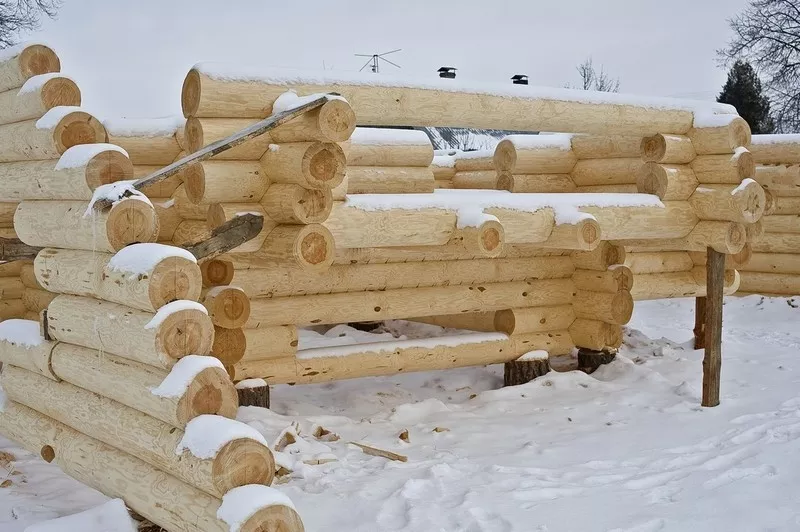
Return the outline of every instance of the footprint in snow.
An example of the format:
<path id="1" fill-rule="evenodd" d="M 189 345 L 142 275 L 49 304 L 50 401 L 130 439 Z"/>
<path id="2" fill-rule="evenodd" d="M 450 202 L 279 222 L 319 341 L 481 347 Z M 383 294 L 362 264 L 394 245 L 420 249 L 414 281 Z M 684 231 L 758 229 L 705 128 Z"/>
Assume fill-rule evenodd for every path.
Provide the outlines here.
<path id="1" fill-rule="evenodd" d="M 776 475 L 777 471 L 773 466 L 767 465 L 763 465 L 755 468 L 735 468 L 728 470 L 721 474 L 703 483 L 703 486 L 707 489 L 716 489 L 727 484 L 750 477 L 770 477 Z"/>

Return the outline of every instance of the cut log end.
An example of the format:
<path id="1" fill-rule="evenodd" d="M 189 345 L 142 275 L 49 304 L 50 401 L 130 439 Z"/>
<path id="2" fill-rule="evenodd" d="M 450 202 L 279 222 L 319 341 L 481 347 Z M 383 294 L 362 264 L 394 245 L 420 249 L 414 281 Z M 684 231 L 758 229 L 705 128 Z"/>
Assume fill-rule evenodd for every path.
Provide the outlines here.
<path id="1" fill-rule="evenodd" d="M 743 152 L 738 156 L 737 165 L 737 170 L 741 181 L 748 178 L 754 178 L 756 174 L 756 165 L 752 153 L 748 152 Z"/>
<path id="2" fill-rule="evenodd" d="M 95 118 L 89 114 L 81 111 L 76 111 L 65 115 L 57 125 L 53 133 L 54 140 L 59 153 L 63 153 L 69 148 L 77 145 L 88 144 L 103 143 L 107 141 L 107 134 L 103 125 Z"/>
<path id="3" fill-rule="evenodd" d="M 193 153 L 201 149 L 205 144 L 204 133 L 201 121 L 196 118 L 192 117 L 187 119 L 184 128 L 184 137 L 186 144 L 186 149 L 189 153 Z"/>
<path id="4" fill-rule="evenodd" d="M 249 318 L 250 314 L 250 301 L 245 292 L 239 288 L 233 287 L 225 287 L 220 289 L 216 289 L 204 299 L 203 303 L 206 308 L 213 323 L 218 326 L 229 329 L 234 329 L 243 327 Z"/>
<path id="5" fill-rule="evenodd" d="M 509 140 L 506 139 L 499 142 L 495 149 L 493 157 L 494 168 L 500 172 L 512 172 L 516 165 L 517 156 L 514 144 Z"/>
<path id="6" fill-rule="evenodd" d="M 341 100 L 330 100 L 321 107 L 318 112 L 318 123 L 321 134 L 331 142 L 342 142 L 348 140 L 354 131 L 356 126 L 356 116 L 350 104 Z"/>
<path id="7" fill-rule="evenodd" d="M 660 134 L 643 138 L 640 145 L 641 157 L 646 162 L 658 162 L 662 160 L 666 154 L 667 148 L 666 138 Z"/>
<path id="8" fill-rule="evenodd" d="M 182 86 L 181 103 L 184 116 L 188 119 L 195 115 L 199 107 L 201 92 L 201 82 L 199 73 L 192 68 L 187 75 Z"/>
<path id="9" fill-rule="evenodd" d="M 738 117 L 732 121 L 729 127 L 730 148 L 735 149 L 739 147 L 745 147 L 750 145 L 752 140 L 752 133 L 749 124 L 742 117 Z"/>
<path id="10" fill-rule="evenodd" d="M 117 251 L 130 244 L 137 243 L 151 243 L 156 241 L 158 237 L 159 227 L 158 217 L 153 206 L 149 203 L 133 198 L 126 198 L 114 204 L 108 215 L 106 226 L 107 238 L 110 245 Z"/>
<path id="11" fill-rule="evenodd" d="M 41 99 L 43 107 L 48 110 L 58 106 L 80 106 L 81 100 L 81 92 L 75 82 L 68 78 L 62 77 L 55 77 L 45 82 L 41 89 Z"/>
<path id="12" fill-rule="evenodd" d="M 199 267 L 191 260 L 181 257 L 168 257 L 162 261 L 154 268 L 149 285 L 149 298 L 153 308 L 157 309 L 170 302 L 181 299 L 196 301 L 199 299 L 202 287 L 202 276 Z"/>
<path id="13" fill-rule="evenodd" d="M 211 474 L 214 485 L 219 492 L 223 494 L 236 487 L 252 484 L 271 485 L 276 469 L 273 454 L 265 445 L 248 438 L 229 441 L 218 453 L 213 462 Z"/>
<path id="14" fill-rule="evenodd" d="M 100 186 L 120 181 L 133 179 L 134 173 L 133 165 L 129 158 L 119 151 L 113 150 L 108 150 L 95 155 L 87 164 L 85 173 L 87 185 L 93 190 Z"/>
<path id="15" fill-rule="evenodd" d="M 244 357 L 247 346 L 247 340 L 243 329 L 231 329 L 215 326 L 213 345 L 211 350 L 214 357 L 220 360 L 226 366 L 233 366 L 237 363 Z"/>
<path id="16" fill-rule="evenodd" d="M 221 286 L 228 285 L 233 279 L 235 272 L 233 262 L 219 258 L 213 258 L 200 262 L 200 267 L 203 287 Z"/>
<path id="17" fill-rule="evenodd" d="M 295 510 L 283 505 L 274 505 L 262 509 L 257 512 L 244 523 L 239 530 L 242 532 L 305 532 L 304 526 L 300 517 Z"/>
<path id="18" fill-rule="evenodd" d="M 189 385 L 186 392 L 177 405 L 177 411 L 178 421 L 183 425 L 198 416 L 203 414 L 218 415 L 232 419 L 235 419 L 238 406 L 238 397 L 234 386 L 225 370 L 221 368 L 207 368 L 200 372 Z"/>
<path id="19" fill-rule="evenodd" d="M 277 223 L 297 224 L 323 223 L 329 216 L 333 206 L 333 197 L 331 189 L 307 189 L 297 185 L 277 183 L 270 186 L 261 201 L 263 207 L 270 218 Z"/>
<path id="20" fill-rule="evenodd" d="M 338 144 L 332 143 L 312 143 L 304 154 L 302 163 L 303 169 L 303 173 L 308 177 L 310 185 L 316 188 L 333 188 L 341 184 L 344 179 L 346 164 L 346 158 L 342 149 Z"/>
<path id="21" fill-rule="evenodd" d="M 668 185 L 668 177 L 665 169 L 657 163 L 653 162 L 646 162 L 640 169 L 637 175 L 637 188 L 640 193 L 653 194 L 663 199 L 666 193 Z M 643 144 L 648 139 L 643 139 Z"/>
<path id="22" fill-rule="evenodd" d="M 183 171 L 183 180 L 184 188 L 187 198 L 194 204 L 201 204 L 205 193 L 205 172 L 202 164 L 195 164 L 187 167 Z M 199 145 L 198 149 L 203 147 Z"/>
<path id="23" fill-rule="evenodd" d="M 60 61 L 55 52 L 47 46 L 38 44 L 29 46 L 19 55 L 19 61 L 20 69 L 26 79 L 38 75 L 54 72 L 59 72 L 61 68 Z"/>
<path id="24" fill-rule="evenodd" d="M 207 355 L 211 352 L 214 336 L 214 328 L 208 315 L 197 309 L 185 309 L 174 312 L 165 318 L 158 327 L 156 334 L 156 352 L 162 352 L 175 359 L 192 354 Z"/>

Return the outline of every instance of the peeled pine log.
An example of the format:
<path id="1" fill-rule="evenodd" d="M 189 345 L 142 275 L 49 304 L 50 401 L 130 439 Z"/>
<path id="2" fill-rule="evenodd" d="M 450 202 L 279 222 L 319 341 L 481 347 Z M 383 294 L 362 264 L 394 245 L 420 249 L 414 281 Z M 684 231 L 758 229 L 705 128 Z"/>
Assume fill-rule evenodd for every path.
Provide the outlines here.
<path id="1" fill-rule="evenodd" d="M 196 204 L 189 199 L 185 184 L 181 184 L 176 189 L 171 198 L 173 207 L 182 220 L 205 221 L 208 215 L 209 204 L 205 203 L 200 204 Z"/>
<path id="2" fill-rule="evenodd" d="M 726 255 L 725 260 L 724 267 L 726 270 L 739 269 L 743 269 L 748 263 L 753 254 L 750 245 L 746 245 L 742 251 L 736 254 Z M 688 252 L 695 266 L 705 266 L 707 263 L 707 252 Z"/>
<path id="3" fill-rule="evenodd" d="M 690 162 L 695 158 L 696 154 L 691 139 L 685 136 L 656 134 L 658 135 L 643 138 L 641 142 L 641 157 L 643 161 L 668 164 L 685 164 Z"/>
<path id="4" fill-rule="evenodd" d="M 514 174 L 565 174 L 571 172 L 576 165 L 577 159 L 569 145 L 569 140 L 565 139 L 564 145 L 555 146 L 552 142 L 559 143 L 554 136 L 546 135 L 511 135 L 500 141 L 496 146 L 493 158 L 494 168 L 499 171 L 508 172 Z"/>
<path id="5" fill-rule="evenodd" d="M 568 329 L 575 319 L 575 315 L 571 304 L 561 306 L 521 308 L 497 311 L 494 315 L 494 330 L 503 332 L 510 335 L 515 335 L 563 330 Z"/>
<path id="6" fill-rule="evenodd" d="M 407 317 L 497 310 L 571 303 L 575 286 L 570 279 L 537 280 L 462 286 L 448 286 L 318 295 L 251 300 L 251 318 L 246 327 L 255 328 L 266 326 L 293 324 L 297 326 L 392 319 L 402 319 Z M 430 301 L 436 301 L 436 306 L 431 306 Z"/>
<path id="7" fill-rule="evenodd" d="M 741 273 L 741 282 L 739 288 L 742 292 L 753 293 L 787 295 L 800 295 L 800 275 L 796 275 L 780 273 L 761 273 L 748 271 Z"/>
<path id="8" fill-rule="evenodd" d="M 334 264 L 367 264 L 407 262 L 421 262 L 463 260 L 467 259 L 473 260 L 482 258 L 458 243 L 448 241 L 447 245 L 437 246 L 414 246 L 379 248 L 336 249 Z M 511 244 L 505 243 L 498 258 L 523 258 L 566 255 L 568 251 L 543 249 L 537 244 Z M 253 265 L 244 263 L 245 268 Z"/>
<path id="9" fill-rule="evenodd" d="M 180 299 L 197 300 L 201 294 L 202 280 L 200 269 L 195 262 L 182 256 L 169 256 L 153 261 L 152 267 L 144 271 L 134 272 L 108 267 L 113 255 L 95 252 L 46 248 L 39 253 L 34 262 L 38 282 L 46 289 L 52 292 L 92 297 L 125 305 L 153 313 L 169 302 Z"/>
<path id="10" fill-rule="evenodd" d="M 88 154 L 80 165 L 72 161 L 64 167 L 54 160 L 0 163 L 0 195 L 5 201 L 40 200 L 90 200 L 96 187 L 118 181 L 133 179 L 133 168 L 131 162 L 124 154 L 110 147 L 93 145 L 73 148 L 75 154 L 84 151 Z"/>
<path id="11" fill-rule="evenodd" d="M 777 197 L 773 194 L 769 195 L 774 198 L 775 206 L 774 212 L 770 213 L 765 208 L 765 212 L 769 214 L 782 215 L 796 215 L 800 214 L 800 197 Z"/>
<path id="12" fill-rule="evenodd" d="M 627 194 L 632 194 L 640 192 L 637 188 L 636 184 L 618 184 L 614 185 L 606 185 L 584 186 L 576 187 L 575 192 L 582 193 L 604 193 Z"/>
<path id="13" fill-rule="evenodd" d="M 40 375 L 54 381 L 60 380 L 52 371 L 51 362 L 51 352 L 58 342 L 42 339 L 38 345 L 19 344 L 6 340 L 0 340 L 0 362 L 2 362 L 4 371 L 11 366 L 15 366 Z"/>
<path id="14" fill-rule="evenodd" d="M 502 252 L 505 242 L 505 235 L 503 226 L 496 220 L 487 220 L 476 227 L 465 227 L 461 229 L 456 229 L 448 242 L 448 245 L 459 245 L 464 247 L 464 249 L 480 257 L 485 257 L 489 258 L 498 257 Z"/>
<path id="15" fill-rule="evenodd" d="M 121 147 L 128 153 L 131 160 L 137 165 L 165 166 L 175 161 L 182 152 L 174 133 L 168 134 L 162 130 L 156 135 L 144 134 L 138 135 L 134 132 L 120 131 L 115 131 L 113 127 L 109 125 L 108 132 L 108 142 Z"/>
<path id="16" fill-rule="evenodd" d="M 40 454 L 45 461 L 54 462 L 66 473 L 81 482 L 111 497 L 123 498 L 130 508 L 154 523 L 167 529 L 191 532 L 231 532 L 232 528 L 216 516 L 220 506 L 220 500 L 203 492 L 129 454 L 86 435 L 16 402 L 10 402 L 6 410 L 0 414 L 0 430 L 34 454 Z M 240 532 L 257 532 L 271 529 L 292 532 L 303 532 L 302 520 L 293 509 L 279 503 L 258 510 L 239 527 Z M 31 431 L 29 427 L 36 427 L 37 431 Z"/>
<path id="17" fill-rule="evenodd" d="M 350 138 L 350 143 L 347 153 L 347 163 L 349 168 L 356 166 L 389 167 L 429 167 L 434 157 L 433 147 L 429 138 L 423 131 L 416 131 L 387 129 L 357 128 Z"/>
<path id="18" fill-rule="evenodd" d="M 572 277 L 574 283 L 578 290 L 583 290 L 614 293 L 625 290 L 630 291 L 634 281 L 633 272 L 627 267 L 623 265 L 614 265 L 604 272 L 600 271 L 586 270 L 576 270 Z"/>
<path id="19" fill-rule="evenodd" d="M 202 118 L 188 117 L 184 130 L 189 153 L 193 153 L 198 151 L 203 147 L 223 139 L 254 124 L 257 120 L 245 118 Z M 269 133 L 255 137 L 239 145 L 215 155 L 212 160 L 258 161 L 268 149 L 273 142 Z M 297 139 L 301 140 L 312 140 L 310 139 Z"/>
<path id="20" fill-rule="evenodd" d="M 441 126 L 530 131 L 581 131 L 606 135 L 614 134 L 646 135 L 661 132 L 684 134 L 692 127 L 693 113 L 687 110 L 654 108 L 642 105 L 619 103 L 590 104 L 577 100 L 575 93 L 564 91 L 564 99 L 542 96 L 533 89 L 520 88 L 518 97 L 510 98 L 505 94 L 490 94 L 483 91 L 454 92 L 450 90 L 383 85 L 379 87 L 329 78 L 323 83 L 293 83 L 289 81 L 259 82 L 225 79 L 192 68 L 184 81 L 182 93 L 182 106 L 185 116 L 261 118 L 271 115 L 273 102 L 290 87 L 300 95 L 334 91 L 345 97 L 355 111 L 359 124 L 391 126 L 413 124 L 421 126 Z"/>
<path id="21" fill-rule="evenodd" d="M 47 329 L 49 337 L 68 343 L 103 351 L 131 360 L 169 370 L 178 359 L 190 354 L 205 355 L 210 354 L 214 333 L 213 325 L 207 313 L 195 308 L 181 308 L 170 312 L 165 316 L 154 319 L 154 314 L 115 303 L 71 295 L 58 295 L 48 306 Z"/>
<path id="22" fill-rule="evenodd" d="M 572 324 L 569 328 L 569 333 L 574 342 L 576 347 L 596 350 L 600 351 L 608 349 L 617 349 L 623 342 L 621 325 L 612 324 L 597 320 L 578 318 Z"/>
<path id="23" fill-rule="evenodd" d="M 765 199 L 765 203 L 764 216 L 776 214 L 777 206 L 776 200 L 777 200 L 776 196 L 771 192 L 767 189 L 764 189 Z"/>
<path id="24" fill-rule="evenodd" d="M 587 159 L 633 158 L 640 156 L 641 136 L 615 136 L 576 134 L 571 136 L 571 142 L 572 150 L 578 160 Z"/>
<path id="25" fill-rule="evenodd" d="M 552 230 L 547 239 L 537 245 L 545 249 L 556 249 L 590 251 L 599 245 L 601 240 L 602 230 L 600 224 L 593 218 L 588 216 L 575 223 L 566 223 L 554 225 Z"/>
<path id="26" fill-rule="evenodd" d="M 751 153 L 743 148 L 738 148 L 734 154 L 714 155 L 704 155 L 696 157 L 691 163 L 691 167 L 698 181 L 702 184 L 732 184 L 737 185 L 745 179 L 755 177 L 755 163 Z"/>
<path id="27" fill-rule="evenodd" d="M 250 301 L 246 293 L 240 288 L 233 286 L 215 286 L 208 290 L 202 299 L 202 303 L 208 312 L 208 315 L 215 326 L 231 329 L 240 328 L 247 322 L 250 312 Z"/>
<path id="28" fill-rule="evenodd" d="M 17 275 L 18 275 L 23 285 L 27 288 L 38 289 L 42 288 L 36 279 L 35 274 L 35 270 L 32 261 L 24 261 L 20 267 Z"/>
<path id="29" fill-rule="evenodd" d="M 521 193 L 557 193 L 576 192 L 576 187 L 569 174 L 532 174 L 530 175 L 518 174 L 513 175 L 504 173 L 497 176 L 496 187 L 499 190 L 506 190 L 510 192 Z"/>
<path id="30" fill-rule="evenodd" d="M 347 194 L 394 194 L 417 193 L 432 193 L 434 189 L 434 179 L 432 171 L 427 167 L 363 167 L 347 167 Z"/>
<path id="31" fill-rule="evenodd" d="M 699 128 L 696 119 L 694 128 L 688 132 L 695 150 L 699 154 L 716 154 L 733 153 L 737 148 L 750 145 L 752 140 L 750 127 L 743 118 L 733 115 L 714 116 L 714 124 L 703 124 Z"/>
<path id="32" fill-rule="evenodd" d="M 800 164 L 800 142 L 794 137 L 790 135 L 753 135 L 750 145 L 748 147 L 757 163 L 762 164 L 775 164 L 779 165 L 790 164 Z"/>
<path id="33" fill-rule="evenodd" d="M 324 225 L 332 233 L 337 248 L 353 248 L 411 246 L 433 246 L 446 244 L 455 230 L 457 215 L 454 211 L 434 208 L 416 209 L 366 210 L 348 206 L 344 203 L 336 203 Z M 506 231 L 507 242 L 511 235 L 512 231 Z"/>
<path id="34" fill-rule="evenodd" d="M 800 275 L 800 254 L 788 253 L 753 253 L 748 261 L 741 269 L 750 272 L 787 274 Z M 743 276 L 746 273 L 742 272 Z"/>
<path id="35" fill-rule="evenodd" d="M 257 267 L 275 267 L 296 268 L 319 272 L 324 271 L 332 264 L 334 257 L 334 237 L 329 229 L 322 225 L 316 224 L 306 225 L 279 225 L 269 232 L 259 250 L 249 253 L 229 253 L 228 258 Z"/>
<path id="36" fill-rule="evenodd" d="M 441 327 L 474 331 L 481 332 L 496 332 L 495 317 L 497 313 L 503 311 L 492 311 L 488 312 L 479 312 L 459 314 L 450 314 L 438 316 L 419 317 L 411 318 L 408 320 Z"/>
<path id="37" fill-rule="evenodd" d="M 0 300 L 0 320 L 3 320 L 15 318 L 22 318 L 26 314 L 27 310 L 22 299 L 9 299 L 7 300 Z"/>
<path id="38" fill-rule="evenodd" d="M 13 229 L 13 217 L 17 207 L 18 203 L 0 203 L 0 228 L 4 228 Z"/>
<path id="39" fill-rule="evenodd" d="M 613 240 L 668 238 L 677 238 L 685 236 L 690 233 L 697 223 L 698 219 L 688 202 L 664 201 L 664 207 L 581 207 L 581 211 L 588 213 L 595 217 L 602 230 L 603 239 Z"/>
<path id="40" fill-rule="evenodd" d="M 775 233 L 800 233 L 800 215 L 774 215 L 764 217 L 760 220 L 763 226 L 764 232 Z"/>
<path id="41" fill-rule="evenodd" d="M 13 401 L 22 404 L 148 463 L 213 496 L 220 497 L 233 488 L 250 484 L 270 484 L 274 476 L 275 467 L 273 455 L 265 445 L 253 439 L 242 437 L 230 439 L 212 458 L 200 458 L 188 451 L 177 453 L 185 433 L 122 404 L 68 383 L 51 381 L 27 370 L 12 367 L 4 369 L 2 376 L 3 389 Z M 37 389 L 35 395 L 29 392 Z"/>
<path id="42" fill-rule="evenodd" d="M 704 251 L 710 246 L 720 253 L 731 254 L 739 253 L 744 247 L 747 241 L 745 225 L 734 222 L 712 221 L 700 221 L 686 237 L 671 239 L 637 240 L 631 240 L 623 241 L 624 245 L 633 251 Z"/>
<path id="43" fill-rule="evenodd" d="M 634 301 L 687 297 L 706 297 L 706 270 L 704 266 L 697 267 L 690 271 L 647 274 L 636 276 L 636 283 L 631 291 Z M 740 275 L 737 270 L 725 270 L 724 287 L 724 295 L 730 295 L 739 289 Z"/>
<path id="44" fill-rule="evenodd" d="M 269 185 L 268 181 L 262 173 L 261 167 L 256 161 L 219 161 L 209 160 L 186 168 L 183 173 L 183 179 L 186 196 L 192 203 L 199 204 L 228 203 L 257 203 L 264 195 Z"/>
<path id="45" fill-rule="evenodd" d="M 32 160 L 49 160 L 58 159 L 67 149 L 77 145 L 101 143 L 106 142 L 106 131 L 97 119 L 75 107 L 54 109 L 38 120 L 29 120 L 0 126 L 0 162 L 12 162 Z"/>
<path id="46" fill-rule="evenodd" d="M 19 278 L 7 277 L 9 278 L 0 278 L 0 300 L 15 299 L 20 299 L 25 289 L 25 287 Z"/>
<path id="47" fill-rule="evenodd" d="M 54 75 L 45 75 L 28 81 L 23 88 L 16 90 L 12 89 L 4 92 L 0 92 L 0 124 L 6 124 L 28 120 L 37 119 L 53 108 L 59 106 L 79 106 L 81 102 L 81 94 L 79 88 L 71 79 Z"/>
<path id="48" fill-rule="evenodd" d="M 757 166 L 754 179 L 763 187 L 771 191 L 778 196 L 800 196 L 800 166 L 781 166 Z"/>
<path id="49" fill-rule="evenodd" d="M 45 290 L 26 288 L 25 289 L 21 297 L 23 303 L 28 311 L 36 314 L 38 320 L 38 313 L 47 308 L 52 300 L 58 295 L 56 294 Z"/>
<path id="50" fill-rule="evenodd" d="M 334 265 L 324 273 L 309 272 L 281 268 L 236 270 L 230 283 L 240 287 L 251 297 L 276 297 L 315 294 L 408 288 L 428 286 L 472 284 L 483 282 L 505 282 L 529 279 L 569 278 L 575 269 L 569 256 L 557 257 L 541 257 L 506 259 L 481 259 L 458 261 L 403 262 L 382 264 L 360 264 Z"/>
<path id="51" fill-rule="evenodd" d="M 576 252 L 571 254 L 571 259 L 575 268 L 605 272 L 610 267 L 614 265 L 622 264 L 626 262 L 626 253 L 624 247 L 602 240 L 598 247 L 591 251 Z"/>
<path id="52" fill-rule="evenodd" d="M 579 160 L 571 171 L 573 182 L 578 186 L 633 184 L 636 183 L 637 173 L 642 163 L 641 159 L 637 158 L 601 159 Z"/>
<path id="53" fill-rule="evenodd" d="M 248 362 L 269 359 L 274 359 L 293 355 L 297 352 L 298 344 L 298 334 L 297 327 L 293 325 L 266 327 L 255 329 L 244 329 L 246 343 L 244 355 L 239 362 L 240 368 L 246 366 Z"/>
<path id="54" fill-rule="evenodd" d="M 175 229 L 170 244 L 177 246 L 185 246 L 192 243 L 210 238 L 211 234 L 211 230 L 205 221 L 195 220 L 183 220 Z"/>
<path id="55" fill-rule="evenodd" d="M 171 243 L 177 227 L 184 221 L 171 199 L 164 201 L 156 200 L 152 202 L 159 222 L 158 242 Z"/>
<path id="56" fill-rule="evenodd" d="M 475 335 L 474 340 L 468 335 L 461 337 L 456 345 L 445 340 L 440 342 L 425 339 L 421 347 L 416 340 L 393 342 L 388 345 L 379 343 L 337 348 L 322 348 L 300 351 L 297 356 L 252 363 L 247 366 L 237 365 L 235 371 L 236 378 L 264 378 L 269 384 L 288 383 L 312 383 L 370 376 L 390 375 L 409 372 L 503 363 L 516 359 L 522 354 L 535 350 L 545 350 L 554 355 L 567 353 L 574 347 L 566 330 L 549 333 L 540 333 L 511 338 L 500 335 Z"/>
<path id="57" fill-rule="evenodd" d="M 498 172 L 495 170 L 476 170 L 468 171 L 456 172 L 451 181 L 453 189 L 474 189 L 493 190 L 497 188 L 498 178 Z"/>
<path id="58" fill-rule="evenodd" d="M 158 218 L 152 205 L 138 198 L 132 197 L 117 201 L 110 210 L 101 212 L 93 211 L 86 216 L 87 206 L 86 201 L 23 201 L 16 210 L 14 221 L 20 240 L 31 246 L 64 248 L 115 252 L 132 243 L 155 242 L 158 236 Z"/>
<path id="59" fill-rule="evenodd" d="M 30 265 L 32 261 L 26 260 L 18 260 L 20 261 L 6 262 L 0 262 L 0 277 L 21 277 L 23 268 Z"/>
<path id="60" fill-rule="evenodd" d="M 261 200 L 261 204 L 269 218 L 279 224 L 298 224 L 321 223 L 327 219 L 333 207 L 333 199 L 330 189 L 307 189 L 297 185 L 276 183 L 270 186 Z"/>
<path id="61" fill-rule="evenodd" d="M 626 290 L 610 293 L 582 290 L 576 290 L 573 307 L 577 318 L 597 320 L 616 325 L 624 325 L 630 320 L 633 310 L 633 301 L 630 291 Z"/>
<path id="62" fill-rule="evenodd" d="M 760 240 L 752 244 L 753 251 L 757 252 L 776 253 L 797 253 L 800 248 L 800 234 L 796 233 L 765 233 Z"/>
<path id="63" fill-rule="evenodd" d="M 438 182 L 449 182 L 456 173 L 453 158 L 447 158 L 448 160 L 446 163 L 438 161 L 438 157 L 435 157 L 430 167 L 434 175 L 435 180 Z"/>
<path id="64" fill-rule="evenodd" d="M 345 177 L 346 159 L 344 153 L 339 145 L 334 143 L 306 142 L 297 142 L 278 145 L 271 145 L 260 159 L 262 169 L 264 173 L 272 183 L 282 183 L 295 184 L 308 188 L 333 188 L 341 184 Z"/>
<path id="65" fill-rule="evenodd" d="M 60 342 L 52 351 L 51 362 L 54 374 L 60 379 L 128 406 L 180 429 L 184 428 L 189 421 L 200 415 L 213 414 L 235 419 L 238 402 L 236 391 L 226 372 L 220 367 L 207 367 L 193 377 L 184 391 L 176 396 L 157 396 L 150 391 L 158 387 L 167 376 L 167 371 L 91 349 Z"/>
<path id="66" fill-rule="evenodd" d="M 690 270 L 694 267 L 694 263 L 690 254 L 683 251 L 668 251 L 660 252 L 656 251 L 654 252 L 628 253 L 625 262 L 625 266 L 636 276 L 643 274 L 675 272 L 686 271 Z"/>
<path id="67" fill-rule="evenodd" d="M 757 222 L 750 224 L 745 224 L 746 237 L 748 243 L 752 243 L 757 241 L 761 239 L 766 231 L 762 222 L 763 218 Z"/>
<path id="68" fill-rule="evenodd" d="M 60 62 L 58 57 L 52 49 L 42 44 L 23 44 L 5 50 L 3 58 L 0 62 L 0 92 L 8 91 L 20 87 L 33 76 L 60 71 Z"/>
<path id="69" fill-rule="evenodd" d="M 459 152 L 453 157 L 455 161 L 454 165 L 456 173 L 462 172 L 494 170 L 494 165 L 493 161 L 494 151 L 486 149 L 486 150 L 467 151 Z"/>
<path id="70" fill-rule="evenodd" d="M 636 184 L 638 192 L 657 195 L 661 200 L 678 201 L 688 200 L 695 191 L 699 184 L 693 170 L 689 166 L 681 165 L 665 165 L 652 162 L 647 162 L 641 166 L 637 175 Z"/>
<path id="71" fill-rule="evenodd" d="M 747 179 L 737 186 L 729 185 L 711 185 L 703 184 L 697 188 L 688 201 L 699 218 L 705 220 L 729 221 L 747 224 L 755 223 L 762 217 L 765 206 L 765 199 L 763 190 L 760 185 L 751 179 Z"/>

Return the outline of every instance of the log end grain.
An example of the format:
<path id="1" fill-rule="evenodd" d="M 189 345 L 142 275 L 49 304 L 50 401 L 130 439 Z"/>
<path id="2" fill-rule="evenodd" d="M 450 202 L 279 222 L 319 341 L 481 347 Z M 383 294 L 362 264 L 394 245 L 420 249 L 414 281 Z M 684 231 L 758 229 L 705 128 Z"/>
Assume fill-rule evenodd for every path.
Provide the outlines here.
<path id="1" fill-rule="evenodd" d="M 96 155 L 87 163 L 85 173 L 87 185 L 93 190 L 100 186 L 119 181 L 133 179 L 134 173 L 133 165 L 129 158 L 119 151 L 113 150 L 107 150 Z"/>
<path id="2" fill-rule="evenodd" d="M 149 287 L 149 298 L 154 309 L 158 309 L 164 305 L 175 300 L 184 299 L 195 301 L 199 299 L 202 287 L 202 277 L 199 266 L 191 260 L 181 257 L 168 257 L 160 262 L 153 270 Z"/>
<path id="3" fill-rule="evenodd" d="M 157 241 L 159 230 L 159 224 L 158 217 L 151 203 L 132 198 L 127 198 L 116 203 L 109 212 L 106 224 L 107 239 L 112 248 L 117 251 L 130 244 L 137 243 L 151 243 Z"/>
<path id="4" fill-rule="evenodd" d="M 252 484 L 270 485 L 274 478 L 274 474 L 276 470 L 274 458 L 271 451 L 263 444 L 248 438 L 231 440 L 219 451 L 213 462 L 211 474 L 214 485 L 219 492 L 223 494 L 236 487 Z"/>
<path id="5" fill-rule="evenodd" d="M 20 55 L 19 60 L 20 70 L 26 79 L 38 75 L 54 72 L 59 72 L 61 67 L 59 58 L 52 49 L 44 45 L 38 44 L 27 47 Z"/>
<path id="6" fill-rule="evenodd" d="M 191 354 L 206 355 L 211 353 L 214 336 L 214 328 L 210 317 L 199 309 L 184 309 L 171 314 L 161 322 L 156 333 L 156 352 L 164 353 L 173 359 L 177 359 Z"/>
<path id="7" fill-rule="evenodd" d="M 304 154 L 302 162 L 303 174 L 308 177 L 309 184 L 317 188 L 333 188 L 341 184 L 344 180 L 346 165 L 346 157 L 341 147 L 334 143 L 321 143 L 317 142 L 310 145 Z"/>
<path id="8" fill-rule="evenodd" d="M 348 140 L 354 131 L 356 126 L 356 116 L 350 104 L 341 100 L 330 100 L 321 107 L 318 112 L 318 123 L 321 134 L 331 142 L 342 142 Z"/>
<path id="9" fill-rule="evenodd" d="M 200 262 L 200 267 L 203 287 L 222 286 L 230 284 L 235 274 L 235 270 L 233 262 L 222 258 L 212 258 Z"/>
<path id="10" fill-rule="evenodd" d="M 195 69 L 191 69 L 187 75 L 182 86 L 181 103 L 184 116 L 188 119 L 194 116 L 198 110 L 201 97 L 201 82 L 199 73 Z"/>
<path id="11" fill-rule="evenodd" d="M 240 532 L 304 532 L 305 528 L 300 517 L 296 511 L 286 506 L 278 505 L 274 505 L 262 509 L 257 512 L 244 523 L 240 528 Z"/>
<path id="12" fill-rule="evenodd" d="M 86 112 L 80 111 L 75 111 L 64 116 L 56 126 L 53 133 L 53 138 L 59 153 L 63 153 L 69 148 L 77 145 L 88 144 L 103 143 L 107 141 L 107 134 L 105 129 L 101 122 Z"/>
<path id="13" fill-rule="evenodd" d="M 80 106 L 81 102 L 81 94 L 80 90 L 75 82 L 68 78 L 62 77 L 55 77 L 45 82 L 41 89 L 41 99 L 43 107 L 48 110 L 58 106 Z"/>
<path id="14" fill-rule="evenodd" d="M 244 332 L 241 328 L 233 329 L 229 329 L 222 327 L 214 326 L 214 337 L 212 349 L 212 355 L 218 359 L 226 366 L 233 366 L 244 357 L 247 346 L 247 340 Z"/>
<path id="15" fill-rule="evenodd" d="M 250 314 L 250 300 L 246 294 L 242 289 L 231 286 L 215 289 L 208 294 L 202 302 L 208 311 L 208 315 L 214 325 L 229 329 L 234 329 L 243 327 L 249 318 Z"/>
<path id="16" fill-rule="evenodd" d="M 215 367 L 205 369 L 198 374 L 189 385 L 186 392 L 180 400 L 177 406 L 177 414 L 178 420 L 182 425 L 202 414 L 218 415 L 232 419 L 235 419 L 238 407 L 238 396 L 235 388 L 227 373 L 224 369 Z"/>

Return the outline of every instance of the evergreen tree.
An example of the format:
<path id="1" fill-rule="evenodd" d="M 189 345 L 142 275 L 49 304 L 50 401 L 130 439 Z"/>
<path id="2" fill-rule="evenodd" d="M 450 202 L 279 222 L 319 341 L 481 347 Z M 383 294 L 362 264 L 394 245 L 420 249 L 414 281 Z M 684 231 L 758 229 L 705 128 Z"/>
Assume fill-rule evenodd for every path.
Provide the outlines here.
<path id="1" fill-rule="evenodd" d="M 747 121 L 751 128 L 753 134 L 764 134 L 774 132 L 774 123 L 770 115 L 770 101 L 762 92 L 761 82 L 755 71 L 747 61 L 737 60 L 730 69 L 727 80 L 717 99 L 718 102 L 733 105 L 737 110 L 740 116 Z"/>

